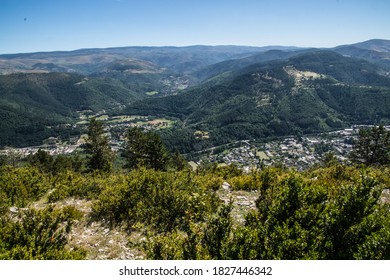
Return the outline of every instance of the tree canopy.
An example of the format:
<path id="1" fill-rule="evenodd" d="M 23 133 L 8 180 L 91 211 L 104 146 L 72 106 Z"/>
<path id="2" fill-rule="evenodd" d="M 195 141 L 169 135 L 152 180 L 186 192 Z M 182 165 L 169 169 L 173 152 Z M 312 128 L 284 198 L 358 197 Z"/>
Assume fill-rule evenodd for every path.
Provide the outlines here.
<path id="1" fill-rule="evenodd" d="M 358 164 L 373 165 L 386 165 L 390 163 L 390 131 L 387 131 L 382 125 L 380 126 L 364 129 L 360 129 L 358 139 L 355 143 L 352 151 L 350 157 L 353 162 Z"/>
<path id="2" fill-rule="evenodd" d="M 138 127 L 131 127 L 127 132 L 126 136 L 127 140 L 125 148 L 122 155 L 126 160 L 126 167 L 132 169 L 142 166 L 147 168 L 151 168 L 155 170 L 166 170 L 169 159 L 169 154 L 167 149 L 162 141 L 160 137 L 157 133 L 152 131 L 144 132 Z"/>
<path id="3" fill-rule="evenodd" d="M 88 138 L 85 145 L 85 151 L 88 156 L 88 161 L 87 165 L 90 170 L 98 170 L 102 171 L 107 172 L 111 171 L 112 167 L 113 153 L 109 145 L 108 137 L 105 133 L 102 122 L 92 118 L 90 121 L 88 131 Z"/>

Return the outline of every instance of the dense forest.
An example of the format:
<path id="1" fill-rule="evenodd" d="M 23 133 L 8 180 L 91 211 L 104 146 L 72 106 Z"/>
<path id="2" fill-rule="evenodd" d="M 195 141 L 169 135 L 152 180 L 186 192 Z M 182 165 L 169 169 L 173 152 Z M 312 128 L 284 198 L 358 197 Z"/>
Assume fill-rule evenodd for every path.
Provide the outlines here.
<path id="1" fill-rule="evenodd" d="M 390 133 L 382 127 L 362 130 L 351 154 L 349 163 L 339 163 L 331 155 L 325 156 L 322 164 L 304 172 L 299 172 L 278 166 L 264 168 L 245 173 L 233 165 L 222 167 L 215 165 L 201 166 L 196 170 L 190 169 L 179 153 L 170 154 L 156 133 L 143 131 L 135 128 L 128 131 L 126 144 L 121 153 L 116 155 L 109 149 L 101 122 L 94 119 L 89 124 L 87 141 L 83 153 L 77 156 L 52 156 L 41 150 L 20 162 L 11 161 L 5 157 L 1 158 L 0 177 L 0 259 L 93 259 L 91 250 L 99 245 L 98 240 L 92 247 L 76 241 L 82 236 L 73 234 L 74 230 L 84 230 L 93 224 L 99 223 L 105 230 L 102 236 L 119 229 L 126 235 L 126 246 L 138 252 L 139 258 L 156 259 L 390 259 L 390 228 L 389 195 Z M 236 201 L 246 195 L 255 197 L 253 207 L 239 209 Z"/>

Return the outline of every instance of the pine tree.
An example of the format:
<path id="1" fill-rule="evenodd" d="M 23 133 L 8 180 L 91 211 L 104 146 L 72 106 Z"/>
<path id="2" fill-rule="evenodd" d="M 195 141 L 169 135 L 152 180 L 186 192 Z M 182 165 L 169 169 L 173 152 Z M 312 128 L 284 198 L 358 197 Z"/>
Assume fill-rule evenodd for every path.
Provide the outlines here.
<path id="1" fill-rule="evenodd" d="M 97 170 L 107 172 L 111 171 L 112 167 L 113 153 L 109 145 L 108 137 L 105 134 L 103 127 L 103 123 L 95 118 L 92 118 L 89 125 L 88 133 L 88 137 L 87 141 L 85 145 L 85 151 L 88 156 L 88 169 L 92 171 Z"/>
<path id="2" fill-rule="evenodd" d="M 175 150 L 175 151 L 171 157 L 171 164 L 176 170 L 180 171 L 188 167 L 188 164 L 186 160 L 180 153 L 178 150 Z"/>
<path id="3" fill-rule="evenodd" d="M 359 137 L 357 141 L 354 145 L 353 149 L 350 155 L 351 161 L 358 164 L 373 165 L 385 165 L 390 163 L 390 131 L 386 131 L 382 125 L 378 127 L 374 127 L 367 129 L 361 129 L 359 132 Z"/>
<path id="4" fill-rule="evenodd" d="M 31 165 L 36 167 L 43 172 L 48 172 L 52 171 L 54 160 L 53 156 L 52 156 L 46 151 L 40 149 L 33 155 L 30 154 L 27 158 L 27 160 Z"/>
<path id="5" fill-rule="evenodd" d="M 157 170 L 165 170 L 169 159 L 168 152 L 160 137 L 157 133 L 153 132 L 148 132 L 144 133 L 140 128 L 134 127 L 127 130 L 127 144 L 123 152 L 123 156 L 125 157 L 126 161 L 126 167 L 132 169 L 136 168 L 140 166 Z"/>

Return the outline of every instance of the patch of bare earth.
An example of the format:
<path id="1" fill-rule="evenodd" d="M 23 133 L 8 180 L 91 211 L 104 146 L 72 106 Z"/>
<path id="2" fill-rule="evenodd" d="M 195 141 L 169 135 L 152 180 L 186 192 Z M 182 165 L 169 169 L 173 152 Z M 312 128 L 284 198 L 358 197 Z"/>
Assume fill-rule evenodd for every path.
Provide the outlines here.
<path id="1" fill-rule="evenodd" d="M 83 213 L 83 218 L 78 221 L 75 221 L 71 231 L 68 236 L 68 245 L 70 248 L 75 247 L 81 248 L 87 251 L 86 259 L 91 260 L 128 260 L 143 259 L 144 255 L 142 252 L 129 246 L 129 238 L 133 240 L 141 238 L 140 234 L 134 233 L 130 236 L 127 231 L 123 228 L 116 227 L 111 229 L 102 222 L 90 222 L 89 217 L 92 211 L 92 201 L 80 200 L 71 198 L 57 203 L 57 207 L 68 206 L 73 206 Z"/>
<path id="2" fill-rule="evenodd" d="M 390 189 L 384 189 L 382 192 L 380 199 L 381 203 L 390 203 Z"/>
<path id="3" fill-rule="evenodd" d="M 232 199 L 233 208 L 231 213 L 234 223 L 240 224 L 244 224 L 246 214 L 251 210 L 256 209 L 255 201 L 259 198 L 259 191 L 235 191 L 231 190 L 230 186 L 226 181 L 222 186 L 222 187 L 217 193 L 221 200 L 228 204 Z"/>

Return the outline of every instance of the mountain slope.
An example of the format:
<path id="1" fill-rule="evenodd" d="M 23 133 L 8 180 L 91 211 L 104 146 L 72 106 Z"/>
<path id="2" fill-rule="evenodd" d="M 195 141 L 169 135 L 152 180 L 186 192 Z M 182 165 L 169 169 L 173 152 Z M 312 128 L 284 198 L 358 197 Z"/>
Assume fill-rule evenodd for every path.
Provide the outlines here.
<path id="1" fill-rule="evenodd" d="M 383 66 L 388 70 L 390 70 L 390 40 L 385 40 L 375 39 L 359 43 L 348 45 L 339 46 L 333 49 L 335 51 L 343 55 L 348 56 L 365 59 L 366 60 L 379 64 Z"/>
<path id="2" fill-rule="evenodd" d="M 49 73 L 47 74 L 22 74 L 0 75 L 0 113 L 2 125 L 0 131 L 0 142 L 3 145 L 23 145 L 40 144 L 43 139 L 54 135 L 59 132 L 52 130 L 47 127 L 68 123 L 72 123 L 77 116 L 76 111 L 89 109 L 94 111 L 105 110 L 111 110 L 127 104 L 132 101 L 143 98 L 141 94 L 134 92 L 124 84 L 117 80 L 93 78 L 80 75 L 65 73 Z"/>
<path id="3" fill-rule="evenodd" d="M 269 50 L 255 55 L 243 58 L 223 61 L 203 68 L 192 73 L 192 74 L 202 81 L 206 80 L 211 78 L 215 80 L 219 76 L 223 76 L 224 80 L 225 79 L 232 76 L 237 72 L 253 64 L 259 63 L 263 63 L 268 61 L 286 59 L 296 55 L 298 51 Z"/>
<path id="4" fill-rule="evenodd" d="M 334 52 L 326 51 L 311 51 L 285 60 L 275 61 L 252 65 L 240 71 L 228 80 L 218 85 L 204 85 L 193 89 L 179 96 L 147 100 L 147 102 L 137 102 L 128 107 L 128 112 L 137 112 L 137 114 L 159 114 L 167 116 L 180 118 L 184 123 L 187 129 L 198 130 L 208 132 L 210 137 L 208 141 L 215 145 L 235 140 L 318 132 L 340 128 L 353 123 L 365 123 L 390 122 L 390 78 L 383 69 L 366 61 L 352 58 L 348 58 Z"/>
<path id="5" fill-rule="evenodd" d="M 390 52 L 390 40 L 377 39 L 374 39 L 354 44 L 352 46 L 362 49 L 370 50 L 380 52 Z"/>

